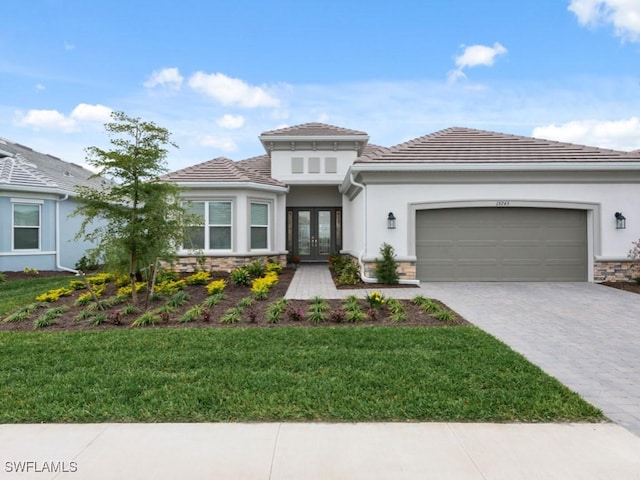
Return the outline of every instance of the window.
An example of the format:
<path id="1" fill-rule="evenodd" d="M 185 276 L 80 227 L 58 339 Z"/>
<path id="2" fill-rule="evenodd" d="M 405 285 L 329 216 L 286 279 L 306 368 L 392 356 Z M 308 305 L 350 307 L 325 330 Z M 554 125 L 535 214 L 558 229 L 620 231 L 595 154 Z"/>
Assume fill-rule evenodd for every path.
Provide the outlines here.
<path id="1" fill-rule="evenodd" d="M 326 157 L 325 160 L 325 173 L 329 174 L 333 174 L 337 173 L 337 158 L 335 157 Z"/>
<path id="2" fill-rule="evenodd" d="M 40 249 L 40 227 L 41 205 L 37 204 L 25 204 L 13 203 L 13 248 L 16 250 L 36 250 Z"/>
<path id="3" fill-rule="evenodd" d="M 300 157 L 293 157 L 292 160 L 292 173 L 296 174 L 300 174 L 304 173 L 304 158 Z"/>
<path id="4" fill-rule="evenodd" d="M 231 202 L 209 202 L 209 241 L 210 249 L 222 249 L 231 250 Z"/>
<path id="5" fill-rule="evenodd" d="M 185 205 L 188 213 L 197 216 L 200 220 L 200 225 L 195 225 L 187 228 L 187 234 L 183 248 L 187 249 L 204 250 L 231 250 L 232 240 L 232 205 L 230 201 L 214 201 L 210 202 L 192 202 Z"/>
<path id="6" fill-rule="evenodd" d="M 250 223 L 251 221 L 250 230 L 251 237 L 250 240 L 251 249 L 268 249 L 268 242 L 269 208 L 268 204 L 262 203 L 255 203 L 251 202 Z"/>
<path id="7" fill-rule="evenodd" d="M 308 160 L 308 169 L 309 173 L 320 173 L 320 158 L 318 157 L 310 157 Z"/>

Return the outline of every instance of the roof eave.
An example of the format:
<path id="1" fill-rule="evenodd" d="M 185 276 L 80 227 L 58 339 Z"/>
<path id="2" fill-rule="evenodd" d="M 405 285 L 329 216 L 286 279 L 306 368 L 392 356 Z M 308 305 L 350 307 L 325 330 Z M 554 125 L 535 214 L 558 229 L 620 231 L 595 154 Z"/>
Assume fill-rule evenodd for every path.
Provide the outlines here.
<path id="1" fill-rule="evenodd" d="M 595 171 L 608 170 L 613 171 L 640 170 L 640 161 L 623 161 L 561 162 L 555 161 L 551 162 L 480 162 L 458 163 L 445 162 L 429 163 L 408 162 L 404 163 L 388 162 L 369 162 L 355 163 L 349 169 L 354 172 L 393 171 L 510 171 Z"/>
<path id="2" fill-rule="evenodd" d="M 182 188 L 203 189 L 233 188 L 269 191 L 280 193 L 286 193 L 290 190 L 288 186 L 267 185 L 250 182 L 196 182 L 174 181 L 172 182 Z"/>

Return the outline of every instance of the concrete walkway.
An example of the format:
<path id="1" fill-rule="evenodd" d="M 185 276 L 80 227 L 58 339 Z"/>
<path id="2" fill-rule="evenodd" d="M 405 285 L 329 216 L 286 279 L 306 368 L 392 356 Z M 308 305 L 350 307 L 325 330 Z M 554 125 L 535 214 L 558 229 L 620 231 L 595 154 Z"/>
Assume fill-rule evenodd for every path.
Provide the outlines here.
<path id="1" fill-rule="evenodd" d="M 592 480 L 600 479 L 637 480 L 640 476 L 640 439 L 615 424 L 559 424 L 549 425 L 421 423 L 329 424 L 272 423 L 268 424 L 96 424 L 74 425 L 0 425 L 0 479 L 147 479 L 229 479 L 314 480 L 341 479 L 392 480 L 439 479 L 476 480 Z"/>
<path id="2" fill-rule="evenodd" d="M 607 417 L 640 436 L 640 295 L 590 283 L 423 283 L 420 288 L 378 289 L 388 296 L 409 299 L 419 294 L 442 301 L 469 321 L 498 338 L 602 410 Z M 341 298 L 353 294 L 364 296 L 371 290 L 336 290 L 326 265 L 304 265 L 297 272 L 285 297 L 303 299 L 318 295 L 328 298 Z"/>

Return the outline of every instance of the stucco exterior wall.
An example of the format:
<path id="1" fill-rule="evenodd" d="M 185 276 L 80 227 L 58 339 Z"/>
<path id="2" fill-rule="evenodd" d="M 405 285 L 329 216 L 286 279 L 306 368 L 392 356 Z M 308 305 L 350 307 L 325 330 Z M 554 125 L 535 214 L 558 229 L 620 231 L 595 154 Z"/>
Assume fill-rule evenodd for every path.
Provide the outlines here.
<path id="1" fill-rule="evenodd" d="M 587 232 L 590 280 L 602 281 L 606 270 L 616 264 L 616 277 L 621 278 L 621 270 L 628 271 L 624 265 L 632 242 L 640 238 L 640 218 L 636 212 L 640 211 L 639 183 L 621 181 L 621 177 L 605 183 L 599 183 L 597 174 L 581 181 L 563 181 L 551 180 L 547 183 L 538 180 L 531 182 L 520 181 L 491 183 L 486 181 L 474 183 L 472 177 L 468 177 L 464 183 L 441 181 L 430 183 L 423 173 L 424 183 L 420 183 L 420 177 L 403 181 L 384 183 L 378 178 L 358 178 L 366 183 L 367 211 L 366 231 L 367 242 L 357 233 L 364 230 L 364 226 L 356 221 L 355 212 L 361 212 L 364 192 L 360 191 L 354 199 L 345 201 L 345 250 L 352 254 L 366 247 L 364 262 L 372 262 L 378 254 L 380 246 L 385 242 L 394 246 L 399 262 L 415 262 L 415 214 L 417 210 L 432 208 L 494 207 L 575 208 L 587 211 Z M 626 229 L 616 230 L 615 212 L 622 212 L 626 218 Z M 396 229 L 388 229 L 386 220 L 389 212 L 393 212 L 396 218 Z"/>
<path id="2" fill-rule="evenodd" d="M 276 150 L 271 153 L 271 170 L 272 177 L 279 180 L 292 185 L 299 184 L 333 184 L 337 185 L 342 183 L 346 173 L 353 162 L 356 158 L 357 154 L 356 150 Z M 309 167 L 311 158 L 318 158 L 320 167 L 318 173 L 311 173 Z M 302 169 L 301 173 L 293 173 L 292 168 L 293 158 L 297 158 L 301 159 Z M 327 159 L 336 158 L 336 173 L 327 173 Z"/>

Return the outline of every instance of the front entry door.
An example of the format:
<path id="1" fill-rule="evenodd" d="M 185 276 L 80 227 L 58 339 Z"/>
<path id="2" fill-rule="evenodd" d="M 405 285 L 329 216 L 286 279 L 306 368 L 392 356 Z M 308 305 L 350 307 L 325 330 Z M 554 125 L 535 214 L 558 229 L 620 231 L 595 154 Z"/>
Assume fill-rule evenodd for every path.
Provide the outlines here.
<path id="1" fill-rule="evenodd" d="M 339 248 L 336 241 L 336 233 L 341 229 L 336 227 L 341 218 L 340 209 L 334 208 L 296 208 L 289 211 L 288 220 L 293 223 L 288 227 L 291 234 L 289 250 L 302 261 L 324 261 L 328 259 L 331 253 Z"/>

